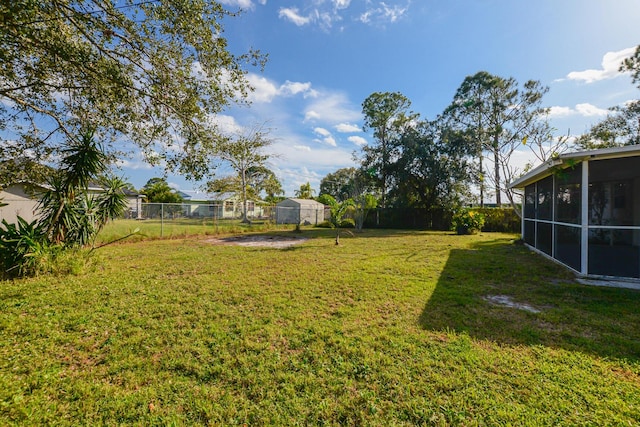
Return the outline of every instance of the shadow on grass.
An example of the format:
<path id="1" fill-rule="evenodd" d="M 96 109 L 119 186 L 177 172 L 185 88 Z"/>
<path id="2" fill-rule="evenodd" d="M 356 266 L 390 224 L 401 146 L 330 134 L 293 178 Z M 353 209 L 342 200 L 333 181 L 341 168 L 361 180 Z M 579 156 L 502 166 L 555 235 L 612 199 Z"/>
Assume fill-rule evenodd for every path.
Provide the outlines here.
<path id="1" fill-rule="evenodd" d="M 569 271 L 519 245 L 501 239 L 474 245 L 469 249 L 456 249 L 452 250 L 431 297 L 425 306 L 419 320 L 424 329 L 464 332 L 475 338 L 510 345 L 542 345 L 573 351 L 579 351 L 605 357 L 640 360 L 640 292 L 626 289 L 591 287 L 577 284 Z"/>

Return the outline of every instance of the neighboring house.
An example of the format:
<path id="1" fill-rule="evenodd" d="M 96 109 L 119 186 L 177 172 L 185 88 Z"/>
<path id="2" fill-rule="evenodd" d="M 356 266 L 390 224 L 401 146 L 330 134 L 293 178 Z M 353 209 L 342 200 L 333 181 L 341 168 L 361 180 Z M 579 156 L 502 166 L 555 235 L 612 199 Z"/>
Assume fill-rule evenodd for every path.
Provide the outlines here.
<path id="1" fill-rule="evenodd" d="M 0 198 L 7 206 L 0 207 L 0 221 L 4 219 L 9 223 L 16 223 L 18 215 L 30 223 L 38 217 L 37 206 L 39 202 L 39 195 L 47 190 L 46 186 L 38 184 L 34 184 L 26 182 L 21 182 L 6 186 L 0 192 Z M 142 200 L 145 196 L 129 190 L 124 190 L 127 197 L 128 212 L 126 212 L 126 216 L 139 219 L 142 212 Z M 91 185 L 88 189 L 89 194 L 97 194 L 105 190 L 98 185 Z"/>
<path id="2" fill-rule="evenodd" d="M 510 187 L 524 189 L 522 224 L 522 237 L 526 244 L 537 251 L 546 255 L 584 276 L 603 276 L 640 279 L 640 145 L 563 154 L 547 162 L 510 184 Z"/>
<path id="3" fill-rule="evenodd" d="M 127 198 L 127 205 L 128 211 L 126 215 L 128 218 L 141 219 L 143 218 L 142 204 L 146 196 L 143 194 L 128 189 L 124 189 L 124 193 Z"/>
<path id="4" fill-rule="evenodd" d="M 276 224 L 296 224 L 317 225 L 325 220 L 325 205 L 314 200 L 306 199 L 289 198 L 279 202 L 276 206 Z"/>
<path id="5" fill-rule="evenodd" d="M 241 218 L 243 210 L 242 202 L 242 198 L 234 193 L 229 192 L 223 193 L 206 193 L 195 191 L 179 191 L 185 206 L 185 216 L 196 217 L 226 219 Z M 247 200 L 247 216 L 250 218 L 259 218 L 265 216 L 265 210 L 260 201 L 254 200 Z"/>
<path id="6" fill-rule="evenodd" d="M 242 218 L 243 208 L 243 204 L 242 197 L 234 193 L 215 193 L 213 197 L 214 204 L 220 206 L 221 214 L 220 218 Z M 253 200 L 247 200 L 247 218 L 261 218 L 265 216 L 265 211 L 261 201 Z"/>
<path id="7" fill-rule="evenodd" d="M 210 194 L 197 191 L 185 191 L 177 190 L 177 194 L 182 198 L 183 213 L 185 217 L 200 218 L 220 218 L 219 206 L 215 206 Z"/>
<path id="8" fill-rule="evenodd" d="M 17 217 L 20 216 L 28 222 L 31 222 L 37 218 L 37 206 L 38 202 L 37 193 L 45 190 L 43 186 L 25 183 L 17 183 L 6 186 L 0 190 L 0 200 L 8 205 L 0 207 L 0 221 L 5 220 L 9 223 L 17 223 Z"/>

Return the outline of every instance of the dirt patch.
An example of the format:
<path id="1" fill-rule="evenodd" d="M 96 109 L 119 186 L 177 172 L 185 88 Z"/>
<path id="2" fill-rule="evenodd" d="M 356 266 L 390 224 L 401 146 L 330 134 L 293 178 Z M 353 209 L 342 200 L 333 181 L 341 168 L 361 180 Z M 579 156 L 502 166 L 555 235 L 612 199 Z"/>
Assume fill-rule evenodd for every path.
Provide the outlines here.
<path id="1" fill-rule="evenodd" d="M 540 310 L 528 304 L 514 302 L 509 296 L 501 295 L 490 295 L 482 298 L 484 299 L 492 304 L 514 308 L 526 311 L 533 313 L 540 313 Z"/>
<path id="2" fill-rule="evenodd" d="M 222 238 L 214 238 L 208 239 L 205 241 L 212 244 L 225 245 L 232 245 L 256 247 L 287 248 L 305 242 L 310 239 L 302 237 L 283 236 L 273 235 L 241 235 Z"/>

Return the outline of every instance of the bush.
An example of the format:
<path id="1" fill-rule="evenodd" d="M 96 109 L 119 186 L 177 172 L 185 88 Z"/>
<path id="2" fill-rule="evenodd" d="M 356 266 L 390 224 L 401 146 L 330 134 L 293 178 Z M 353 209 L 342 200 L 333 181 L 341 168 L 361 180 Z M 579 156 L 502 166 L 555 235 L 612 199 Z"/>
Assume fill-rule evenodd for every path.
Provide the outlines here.
<path id="1" fill-rule="evenodd" d="M 37 224 L 37 220 L 30 223 L 18 215 L 17 224 L 10 224 L 4 219 L 0 225 L 0 266 L 2 269 L 0 276 L 9 277 L 36 275 L 47 270 L 47 265 L 51 264 L 51 258 L 54 258 L 57 251 L 55 246 L 49 244 L 45 236 L 43 226 Z"/>
<path id="2" fill-rule="evenodd" d="M 474 234 L 481 230 L 485 221 L 484 215 L 472 209 L 462 209 L 455 213 L 454 214 L 452 220 L 452 228 L 459 234 Z"/>
<path id="3" fill-rule="evenodd" d="M 355 223 L 354 219 L 350 218 L 344 218 L 340 223 L 340 228 L 355 228 Z"/>
<path id="4" fill-rule="evenodd" d="M 519 233 L 521 229 L 521 221 L 519 216 L 518 216 L 513 208 L 474 208 L 473 210 L 484 215 L 485 221 L 482 231 L 489 232 L 496 232 Z"/>
<path id="5" fill-rule="evenodd" d="M 35 221 L 29 223 L 18 215 L 17 224 L 9 224 L 4 219 L 0 225 L 0 278 L 9 278 L 29 276 L 37 276 L 41 274 L 65 275 L 72 274 L 76 275 L 82 273 L 91 260 L 91 252 L 80 248 L 67 248 L 63 246 L 50 243 L 45 234 L 43 227 Z"/>
<path id="6" fill-rule="evenodd" d="M 355 223 L 354 219 L 350 218 L 344 218 L 340 223 L 340 228 L 355 228 Z M 326 220 L 316 225 L 315 227 L 320 228 L 335 228 L 335 227 L 330 221 Z"/>

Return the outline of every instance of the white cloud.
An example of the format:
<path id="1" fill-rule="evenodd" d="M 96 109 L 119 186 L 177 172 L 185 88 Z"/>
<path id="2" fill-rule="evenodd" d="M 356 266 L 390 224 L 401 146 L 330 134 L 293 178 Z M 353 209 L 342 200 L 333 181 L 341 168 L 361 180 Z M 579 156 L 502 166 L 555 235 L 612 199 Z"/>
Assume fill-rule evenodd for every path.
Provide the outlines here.
<path id="1" fill-rule="evenodd" d="M 278 94 L 278 87 L 271 81 L 261 76 L 254 73 L 247 73 L 247 80 L 254 89 L 253 91 L 249 93 L 248 98 L 251 102 L 271 102 L 274 97 Z"/>
<path id="2" fill-rule="evenodd" d="M 354 166 L 351 149 L 321 145 L 316 145 L 311 147 L 301 143 L 289 145 L 285 142 L 275 144 L 274 149 L 282 156 L 273 160 L 275 165 L 283 168 L 288 167 L 295 167 L 295 165 L 313 170 L 328 168 L 335 170 L 344 167 Z"/>
<path id="3" fill-rule="evenodd" d="M 116 166 L 120 168 L 126 168 L 136 170 L 149 170 L 154 167 L 147 162 L 143 160 L 130 160 L 121 158 L 116 161 Z"/>
<path id="4" fill-rule="evenodd" d="M 635 51 L 636 47 L 631 47 L 623 50 L 612 52 L 608 52 L 603 56 L 601 69 L 590 69 L 582 71 L 576 71 L 570 72 L 567 76 L 568 79 L 582 81 L 586 83 L 591 83 L 602 80 L 614 78 L 621 74 L 619 68 L 623 60 L 631 56 Z"/>
<path id="5" fill-rule="evenodd" d="M 287 97 L 302 94 L 304 98 L 313 98 L 318 96 L 318 92 L 312 88 L 311 82 L 292 82 L 288 80 L 283 84 L 279 86 L 274 82 L 260 75 L 253 73 L 247 73 L 247 80 L 254 90 L 249 93 L 248 98 L 251 102 L 258 103 L 271 103 L 275 97 L 280 96 Z"/>
<path id="6" fill-rule="evenodd" d="M 303 83 L 299 82 L 292 82 L 288 80 L 280 87 L 278 92 L 284 96 L 291 95 L 296 95 L 302 93 L 304 98 L 311 97 L 316 97 L 318 94 L 316 90 L 312 89 L 310 82 Z"/>
<path id="7" fill-rule="evenodd" d="M 330 93 L 319 95 L 315 102 L 312 102 L 305 110 L 305 121 L 316 120 L 333 124 L 342 123 L 346 121 L 357 121 L 361 119 L 361 112 L 352 108 L 349 101 L 345 95 L 341 93 Z"/>
<path id="8" fill-rule="evenodd" d="M 337 146 L 337 143 L 334 137 L 332 136 L 330 136 L 323 139 L 322 142 L 328 145 L 335 147 Z"/>
<path id="9" fill-rule="evenodd" d="M 307 16 L 307 17 L 300 15 L 298 9 L 294 7 L 295 8 L 281 8 L 279 11 L 279 17 L 288 20 L 298 26 L 303 26 L 311 22 L 311 18 Z"/>
<path id="10" fill-rule="evenodd" d="M 366 10 L 362 12 L 349 12 L 353 9 L 351 0 L 307 0 L 302 2 L 301 9 L 307 12 L 303 13 L 298 7 L 280 7 L 279 12 L 279 17 L 287 20 L 298 26 L 315 25 L 328 32 L 332 29 L 335 23 L 345 20 L 349 22 L 357 22 L 380 25 L 397 22 L 405 16 L 408 12 L 412 0 L 405 0 L 404 5 L 394 4 L 388 4 L 392 2 L 398 2 L 402 0 L 392 0 L 385 2 L 378 2 L 374 5 L 371 0 L 364 1 Z M 340 30 L 344 30 L 344 26 Z"/>
<path id="11" fill-rule="evenodd" d="M 581 115 L 586 117 L 601 116 L 605 116 L 609 114 L 609 110 L 599 108 L 591 104 L 586 103 L 576 104 L 576 111 Z"/>
<path id="12" fill-rule="evenodd" d="M 342 18 L 334 12 L 320 12 L 317 8 L 314 12 L 314 21 L 317 22 L 321 29 L 328 32 L 332 28 L 334 21 L 340 21 Z"/>
<path id="13" fill-rule="evenodd" d="M 549 108 L 549 117 L 554 118 L 564 117 L 569 116 L 575 113 L 575 111 L 569 107 L 555 106 Z"/>
<path id="14" fill-rule="evenodd" d="M 361 128 L 358 126 L 354 124 L 348 123 L 341 123 L 337 125 L 336 124 L 335 128 L 338 132 L 345 133 L 351 133 L 360 132 Z"/>
<path id="15" fill-rule="evenodd" d="M 361 147 L 367 144 L 367 140 L 365 138 L 358 136 L 351 136 L 347 138 L 347 140 L 360 147 Z"/>
<path id="16" fill-rule="evenodd" d="M 322 136 L 328 137 L 326 136 L 331 136 L 331 133 L 327 130 L 323 128 L 317 127 L 314 130 L 314 132 Z"/>
<path id="17" fill-rule="evenodd" d="M 586 117 L 605 116 L 609 113 L 609 110 L 600 108 L 588 103 L 579 103 L 574 108 L 562 106 L 554 106 L 550 108 L 549 117 L 552 118 L 559 118 L 578 115 Z"/>
<path id="18" fill-rule="evenodd" d="M 318 127 L 314 128 L 314 132 L 318 135 L 322 136 L 323 138 L 315 141 L 319 142 L 332 146 L 337 146 L 337 143 L 335 139 L 332 135 L 331 132 L 324 128 Z"/>
<path id="19" fill-rule="evenodd" d="M 344 9 L 348 8 L 351 2 L 351 0 L 332 0 L 332 2 L 334 5 L 335 9 Z"/>
<path id="20" fill-rule="evenodd" d="M 311 110 L 309 110 L 305 112 L 305 117 L 304 121 L 312 121 L 317 120 L 321 118 L 320 114 L 315 111 Z"/>
<path id="21" fill-rule="evenodd" d="M 213 124 L 224 134 L 240 134 L 245 129 L 236 121 L 235 117 L 227 115 L 219 114 L 221 115 L 212 116 L 210 119 Z"/>
<path id="22" fill-rule="evenodd" d="M 251 10 L 255 7 L 252 0 L 219 0 L 219 2 L 225 5 L 236 7 L 247 10 Z M 267 2 L 267 0 L 258 0 L 258 4 L 265 5 Z"/>
<path id="23" fill-rule="evenodd" d="M 383 10 L 383 16 L 389 21 L 393 23 L 402 17 L 407 11 L 409 6 L 403 7 L 395 6 L 391 7 L 387 6 L 384 2 L 381 3 Z"/>
<path id="24" fill-rule="evenodd" d="M 383 24 L 389 22 L 394 23 L 400 20 L 408 12 L 410 3 L 409 1 L 405 7 L 397 5 L 390 6 L 384 2 L 380 2 L 378 7 L 373 7 L 360 14 L 359 21 L 366 24 Z"/>

